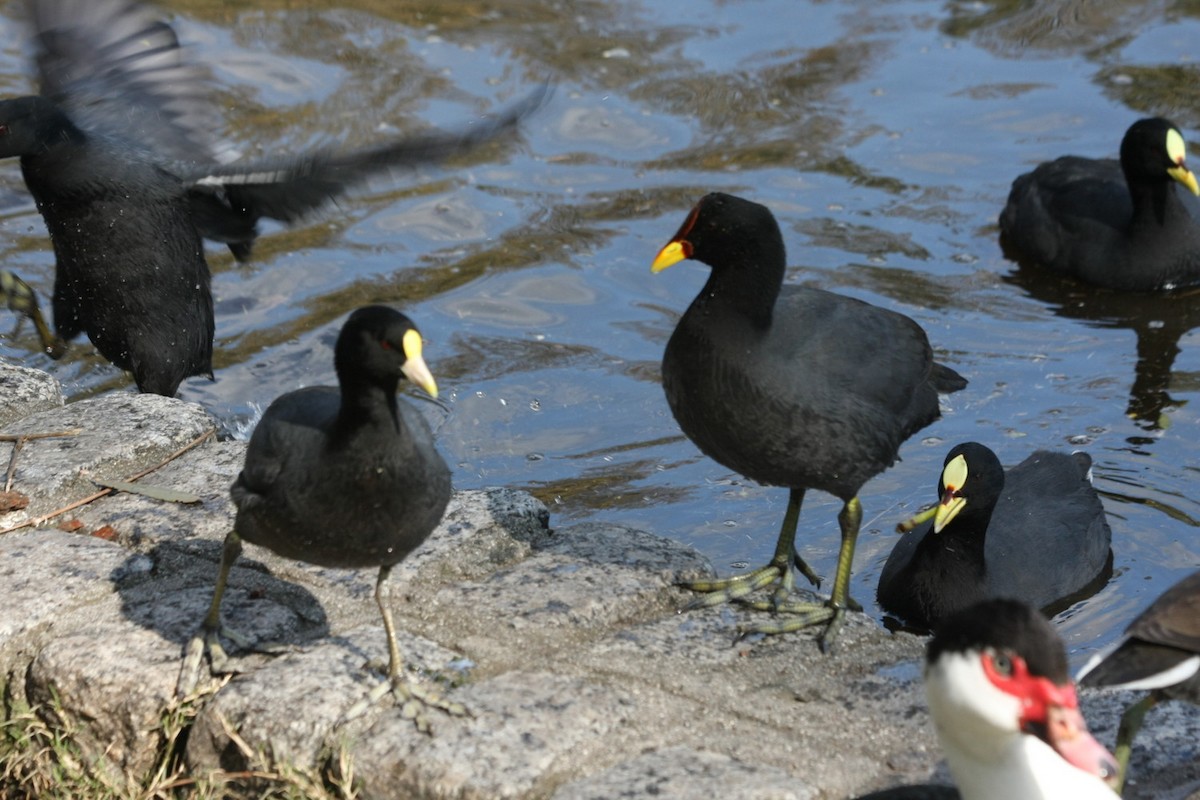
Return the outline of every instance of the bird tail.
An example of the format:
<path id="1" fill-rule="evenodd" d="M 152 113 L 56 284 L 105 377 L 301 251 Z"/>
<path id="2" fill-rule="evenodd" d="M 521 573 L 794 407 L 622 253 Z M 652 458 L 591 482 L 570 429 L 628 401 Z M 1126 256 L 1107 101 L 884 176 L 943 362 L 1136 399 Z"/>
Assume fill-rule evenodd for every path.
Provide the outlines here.
<path id="1" fill-rule="evenodd" d="M 935 362 L 932 369 L 931 380 L 937 392 L 944 394 L 958 391 L 964 389 L 968 384 L 968 380 L 954 370 L 942 364 Z"/>

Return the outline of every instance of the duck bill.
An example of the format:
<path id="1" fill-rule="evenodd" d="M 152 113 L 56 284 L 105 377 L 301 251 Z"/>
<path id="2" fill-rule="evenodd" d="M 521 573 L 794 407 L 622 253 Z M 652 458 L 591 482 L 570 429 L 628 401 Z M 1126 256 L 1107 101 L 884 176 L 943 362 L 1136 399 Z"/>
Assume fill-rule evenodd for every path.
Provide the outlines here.
<path id="1" fill-rule="evenodd" d="M 1169 168 L 1167 171 L 1172 178 L 1190 190 L 1195 195 L 1200 196 L 1200 187 L 1194 174 L 1186 167 L 1181 164 L 1175 167 Z"/>
<path id="2" fill-rule="evenodd" d="M 651 268 L 652 273 L 657 273 L 691 256 L 691 249 L 687 242 L 682 240 L 674 240 L 662 248 L 652 263 Z"/>
<path id="3" fill-rule="evenodd" d="M 934 523 L 932 529 L 934 533 L 939 533 L 964 509 L 968 501 L 964 497 L 957 495 L 953 489 L 947 489 L 944 494 L 934 513 Z"/>
<path id="4" fill-rule="evenodd" d="M 436 399 L 438 395 L 438 389 L 434 378 L 422 356 L 422 343 L 419 332 L 410 329 L 404 334 L 403 344 L 406 361 L 401 368 L 402 374 L 411 382 L 424 390 L 432 397 Z"/>
<path id="5" fill-rule="evenodd" d="M 1044 740 L 1065 760 L 1074 766 L 1099 778 L 1113 788 L 1118 785 L 1119 771 L 1115 757 L 1090 734 L 1079 708 L 1055 705 L 1047 708 Z"/>

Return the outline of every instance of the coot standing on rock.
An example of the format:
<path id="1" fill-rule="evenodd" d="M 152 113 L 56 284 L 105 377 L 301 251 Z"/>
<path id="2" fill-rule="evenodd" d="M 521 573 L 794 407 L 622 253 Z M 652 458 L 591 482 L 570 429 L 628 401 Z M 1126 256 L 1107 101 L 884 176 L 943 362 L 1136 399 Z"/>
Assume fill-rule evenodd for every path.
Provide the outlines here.
<path id="1" fill-rule="evenodd" d="M 689 582 L 687 587 L 705 594 L 691 605 L 707 606 L 745 597 L 772 584 L 778 585 L 767 608 L 797 615 L 753 626 L 755 631 L 778 633 L 828 622 L 821 642 L 832 643 L 846 608 L 859 608 L 849 596 L 849 579 L 862 511 L 857 495 L 863 483 L 895 462 L 901 442 L 939 417 L 938 393 L 960 390 L 967 382 L 954 371 L 934 361 L 925 332 L 909 317 L 847 297 L 811 288 L 783 285 L 787 257 L 778 224 L 767 207 L 732 195 L 713 193 L 701 199 L 651 265 L 655 273 L 689 257 L 712 268 L 707 283 L 679 321 L 667 345 L 662 364 L 663 386 L 672 412 L 684 432 L 708 457 L 762 484 L 790 487 L 789 503 L 771 563 L 749 573 L 722 580 Z M 814 584 L 818 578 L 797 555 L 794 542 L 802 499 L 809 487 L 829 492 L 845 503 L 838 517 L 842 540 L 831 599 L 824 604 L 791 602 L 797 565 Z"/>
<path id="2" fill-rule="evenodd" d="M 938 485 L 939 504 L 900 527 L 909 530 L 891 552 L 880 576 L 876 597 L 883 608 L 910 626 L 932 630 L 946 615 L 985 598 L 1005 597 L 1019 599 L 1036 608 L 1046 610 L 1099 585 L 1110 567 L 1111 533 L 1100 498 L 1091 482 L 1091 458 L 1085 453 L 1036 452 L 1006 473 L 994 452 L 980 443 L 966 442 L 949 450 Z"/>
<path id="3" fill-rule="evenodd" d="M 1090 735 L 1079 708 L 1063 645 L 1050 623 L 1034 609 L 1017 601 L 1000 599 L 973 604 L 948 616 L 928 645 L 924 679 L 930 711 L 944 755 L 959 791 L 929 786 L 900 787 L 864 796 L 859 800 L 917 800 L 959 797 L 969 800 L 1113 800 L 1118 797 L 1110 787 L 1117 775 L 1114 758 Z"/>
<path id="4" fill-rule="evenodd" d="M 1078 680 L 1082 685 L 1149 691 L 1146 697 L 1129 707 L 1123 716 L 1119 728 L 1115 751 L 1122 770 L 1122 782 L 1126 776 L 1132 743 L 1146 713 L 1162 700 L 1175 699 L 1200 705 L 1200 571 L 1180 581 L 1162 595 L 1129 625 L 1123 638 L 1111 652 L 1095 659 L 1082 669 Z"/>
<path id="5" fill-rule="evenodd" d="M 392 569 L 427 538 L 441 520 L 451 492 L 450 471 L 435 447 L 431 431 L 419 412 L 395 396 L 402 375 L 436 398 L 438 388 L 423 359 L 421 334 L 406 316 L 386 306 L 368 306 L 351 313 L 336 342 L 335 365 L 340 387 L 307 387 L 282 395 L 268 407 L 249 441 L 244 468 L 230 490 L 238 512 L 234 528 L 226 538 L 212 604 L 199 634 L 190 642 L 180 675 L 179 694 L 189 694 L 196 685 L 206 649 L 218 672 L 222 663 L 220 605 L 230 567 L 240 553 L 242 540 L 265 547 L 282 556 L 322 566 L 351 568 L 380 567 L 375 592 L 389 644 L 388 675 L 392 689 L 422 730 L 430 729 L 424 708 L 435 707 L 456 715 L 465 713 L 463 707 L 414 682 L 404 674 L 390 605 L 387 579 Z"/>
<path id="6" fill-rule="evenodd" d="M 457 132 L 418 135 L 347 153 L 326 149 L 250 162 L 218 164 L 211 139 L 215 115 L 203 70 L 185 62 L 175 32 L 143 6 L 129 0 L 31 0 L 30 11 L 36 34 L 40 94 L 0 101 L 0 158 L 19 156 L 25 181 L 47 226 L 56 255 L 53 313 L 57 336 L 65 342 L 84 332 L 107 360 L 131 372 L 141 391 L 173 396 L 183 378 L 210 373 L 214 328 L 210 278 L 202 238 L 227 243 L 237 258 L 247 258 L 261 217 L 292 223 L 375 174 L 439 161 L 514 130 L 519 120 L 543 101 L 545 88 L 493 118 Z M 49 351 L 58 343 L 42 339 Z"/>
<path id="7" fill-rule="evenodd" d="M 1200 284 L 1200 216 L 1200 184 L 1185 164 L 1186 146 L 1179 128 L 1164 118 L 1140 119 L 1129 128 L 1120 145 L 1120 161 L 1063 156 L 1017 178 L 999 220 L 1002 247 L 1017 261 L 1030 263 L 1105 288 L 1148 292 Z"/>

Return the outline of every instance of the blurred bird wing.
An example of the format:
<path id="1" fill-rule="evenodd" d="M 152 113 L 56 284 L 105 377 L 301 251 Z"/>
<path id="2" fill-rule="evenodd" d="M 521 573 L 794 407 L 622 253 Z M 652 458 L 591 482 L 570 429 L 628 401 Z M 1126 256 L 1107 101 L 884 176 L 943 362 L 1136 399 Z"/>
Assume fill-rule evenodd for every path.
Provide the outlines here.
<path id="1" fill-rule="evenodd" d="M 220 194 L 226 197 L 230 211 L 254 220 L 265 217 L 287 222 L 294 222 L 334 201 L 348 190 L 371 179 L 440 162 L 467 152 L 492 140 L 512 134 L 524 119 L 543 105 L 552 91 L 548 84 L 543 86 L 496 114 L 449 132 L 431 132 L 408 136 L 354 151 L 340 152 L 333 149 L 319 149 L 294 157 L 274 158 L 227 164 L 202 170 L 183 176 L 197 194 Z"/>
<path id="2" fill-rule="evenodd" d="M 34 27 L 35 58 L 43 95 L 55 100 L 78 128 L 132 141 L 166 157 L 189 163 L 212 161 L 214 148 L 211 133 L 216 114 L 211 102 L 211 80 L 207 72 L 198 65 L 187 63 L 174 31 L 149 8 L 128 0 L 29 0 L 30 18 Z"/>

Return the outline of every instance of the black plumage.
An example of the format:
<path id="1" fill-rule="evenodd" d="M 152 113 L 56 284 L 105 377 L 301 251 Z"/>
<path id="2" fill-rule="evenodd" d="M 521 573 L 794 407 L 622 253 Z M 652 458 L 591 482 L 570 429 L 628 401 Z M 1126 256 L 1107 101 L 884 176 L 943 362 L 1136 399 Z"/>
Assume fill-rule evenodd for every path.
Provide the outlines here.
<path id="1" fill-rule="evenodd" d="M 772 563 L 762 569 L 724 581 L 691 583 L 691 588 L 711 593 L 697 603 L 714 605 L 777 582 L 772 608 L 800 613 L 798 617 L 755 628 L 771 632 L 830 621 L 828 641 L 843 610 L 855 605 L 848 595 L 848 582 L 862 509 L 856 496 L 865 481 L 894 463 L 901 442 L 939 417 L 938 393 L 962 389 L 967 382 L 954 371 L 934 361 L 925 332 L 909 317 L 850 298 L 817 289 L 784 285 L 786 255 L 779 227 L 768 208 L 738 197 L 713 192 L 701 199 L 652 265 L 655 272 L 688 257 L 711 267 L 709 280 L 678 323 L 666 347 L 662 365 L 663 386 L 672 412 L 686 435 L 708 456 L 759 483 L 790 487 L 789 506 Z M 795 556 L 794 539 L 801 501 L 807 488 L 829 492 L 845 502 L 839 518 L 843 539 L 832 596 L 827 607 L 786 602 L 794 584 L 793 562 L 813 581 L 816 576 Z"/>
<path id="2" fill-rule="evenodd" d="M 437 389 L 423 362 L 418 331 L 407 317 L 385 306 L 369 306 L 353 312 L 339 336 L 334 358 L 340 387 L 320 386 L 302 388 L 280 396 L 268 407 L 250 439 L 243 468 L 230 491 L 238 513 L 234 528 L 243 540 L 266 547 L 282 556 L 323 566 L 352 568 L 395 565 L 426 539 L 440 520 L 450 496 L 450 471 L 437 451 L 426 419 L 409 403 L 397 401 L 396 392 L 402 375 L 436 397 Z"/>
<path id="3" fill-rule="evenodd" d="M 0 157 L 19 157 L 25 181 L 45 221 L 56 255 L 53 313 L 57 336 L 65 342 L 84 332 L 107 360 L 132 373 L 140 390 L 172 396 L 186 376 L 211 375 L 214 326 L 210 276 L 202 245 L 205 238 L 228 244 L 237 258 L 247 258 L 261 217 L 294 222 L 374 175 L 438 161 L 510 132 L 545 96 L 544 88 L 494 117 L 455 132 L 417 135 L 350 152 L 325 149 L 249 162 L 219 164 L 212 139 L 214 112 L 204 71 L 186 61 L 173 30 L 140 4 L 126 0 L 32 0 L 40 94 L 0 101 Z"/>
<path id="4" fill-rule="evenodd" d="M 962 796 L 956 788 L 942 785 L 926 784 L 922 785 L 899 786 L 859 796 L 855 800 L 961 800 Z"/>
<path id="5" fill-rule="evenodd" d="M 212 605 L 198 636 L 191 642 L 180 680 L 180 692 L 186 694 L 195 685 L 205 649 L 211 651 L 216 669 L 224 657 L 220 647 L 220 604 L 228 572 L 240 552 L 242 540 L 265 547 L 284 557 L 328 567 L 380 567 L 375 593 L 389 642 L 389 679 L 402 699 L 461 713 L 461 708 L 409 683 L 404 677 L 388 599 L 387 578 L 392 569 L 427 538 L 441 519 L 451 494 L 450 471 L 435 447 L 431 431 L 421 414 L 395 395 L 403 376 L 436 397 L 437 387 L 423 359 L 420 334 L 407 316 L 382 305 L 356 310 L 345 323 L 336 343 L 335 364 L 340 387 L 309 387 L 283 394 L 268 407 L 250 439 L 243 469 L 230 490 L 237 510 L 234 530 L 227 536 Z M 418 725 L 428 725 L 418 713 Z"/>
<path id="6" fill-rule="evenodd" d="M 1048 610 L 1079 599 L 1082 592 L 1098 589 L 1110 571 L 1111 533 L 1100 498 L 1091 482 L 1091 459 L 1087 454 L 1038 451 L 1006 472 L 994 452 L 982 444 L 970 442 L 955 446 L 947 454 L 939 481 L 937 514 L 918 515 L 918 523 L 896 544 L 880 575 L 876 597 L 882 608 L 914 628 L 933 629 L 948 615 L 985 598 L 1016 598 L 1038 609 Z"/>
<path id="7" fill-rule="evenodd" d="M 1134 122 L 1122 140 L 1119 160 L 1063 156 L 1015 179 L 1006 205 L 999 218 L 1002 246 L 1012 259 L 1068 275 L 1091 284 L 1118 290 L 1152 291 L 1190 286 L 1200 283 L 1200 210 L 1200 186 L 1185 162 L 1186 148 L 1182 134 L 1174 124 L 1160 117 Z"/>

